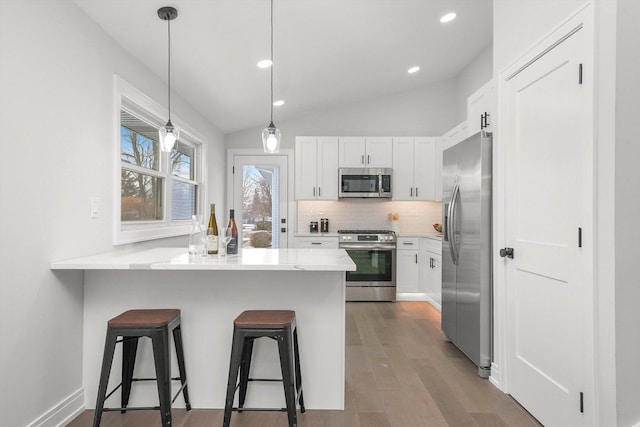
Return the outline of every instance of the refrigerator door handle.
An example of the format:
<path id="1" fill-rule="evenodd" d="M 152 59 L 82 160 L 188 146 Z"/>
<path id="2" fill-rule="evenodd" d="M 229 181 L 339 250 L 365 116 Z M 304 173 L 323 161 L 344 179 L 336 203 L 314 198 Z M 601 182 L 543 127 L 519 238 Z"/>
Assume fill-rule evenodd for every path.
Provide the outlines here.
<path id="1" fill-rule="evenodd" d="M 448 224 L 449 234 L 449 246 L 452 259 L 454 265 L 457 265 L 458 257 L 458 249 L 456 243 L 455 217 L 457 206 L 457 199 L 459 195 L 459 183 L 457 180 L 454 186 L 449 206 Z"/>

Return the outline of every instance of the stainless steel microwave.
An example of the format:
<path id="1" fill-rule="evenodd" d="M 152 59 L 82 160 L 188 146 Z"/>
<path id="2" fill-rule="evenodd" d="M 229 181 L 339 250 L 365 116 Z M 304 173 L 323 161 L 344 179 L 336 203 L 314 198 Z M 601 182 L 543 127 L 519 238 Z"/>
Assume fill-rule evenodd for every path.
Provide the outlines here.
<path id="1" fill-rule="evenodd" d="M 339 171 L 339 198 L 392 198 L 391 185 L 392 170 L 385 168 L 341 168 Z"/>

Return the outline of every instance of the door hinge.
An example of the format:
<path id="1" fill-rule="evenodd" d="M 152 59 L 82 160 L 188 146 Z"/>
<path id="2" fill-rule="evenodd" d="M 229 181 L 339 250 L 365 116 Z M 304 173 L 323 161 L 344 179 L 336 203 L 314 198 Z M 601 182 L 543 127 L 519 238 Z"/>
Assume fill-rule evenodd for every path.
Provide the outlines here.
<path id="1" fill-rule="evenodd" d="M 584 413 L 584 396 L 583 392 L 580 392 L 580 412 L 583 413 Z"/>
<path id="2" fill-rule="evenodd" d="M 583 64 L 579 64 L 579 84 L 582 85 L 583 81 Z"/>
<path id="3" fill-rule="evenodd" d="M 580 226 L 578 229 L 578 247 L 581 248 L 582 246 L 582 229 Z"/>

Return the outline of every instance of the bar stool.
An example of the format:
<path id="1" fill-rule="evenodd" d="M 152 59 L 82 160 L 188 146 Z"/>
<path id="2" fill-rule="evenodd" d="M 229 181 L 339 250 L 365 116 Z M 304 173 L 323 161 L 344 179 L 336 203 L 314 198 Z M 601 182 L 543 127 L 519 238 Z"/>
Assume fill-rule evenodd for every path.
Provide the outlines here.
<path id="1" fill-rule="evenodd" d="M 106 337 L 93 426 L 99 427 L 103 411 L 120 411 L 124 413 L 128 410 L 160 410 L 162 427 L 171 427 L 171 405 L 182 391 L 187 410 L 191 409 L 188 392 L 182 342 L 180 314 L 180 309 L 147 309 L 145 310 L 129 310 L 109 320 Z M 156 378 L 133 378 L 138 341 L 139 337 L 149 337 L 152 341 L 153 352 L 155 364 Z M 153 407 L 127 407 L 133 381 L 157 381 L 159 400 L 159 406 Z M 110 393 L 106 394 L 111 367 L 116 344 L 122 342 L 122 365 L 121 382 Z M 171 378 L 169 339 L 169 330 L 173 333 L 180 376 L 176 378 Z M 104 408 L 104 401 L 121 387 L 121 408 Z M 171 400 L 171 380 L 181 381 L 181 387 Z"/>
<path id="2" fill-rule="evenodd" d="M 234 321 L 234 328 L 224 415 L 223 427 L 229 427 L 232 411 L 287 411 L 289 427 L 297 427 L 296 408 L 296 399 L 300 405 L 301 413 L 305 412 L 301 378 L 295 312 L 286 310 L 251 310 L 242 312 Z M 254 339 L 265 337 L 277 340 L 282 375 L 282 379 L 261 379 L 249 377 Z M 286 408 L 244 408 L 248 381 L 282 381 L 285 395 Z M 233 407 L 235 392 L 239 387 L 239 407 Z M 238 382 L 238 373 L 240 377 Z"/>

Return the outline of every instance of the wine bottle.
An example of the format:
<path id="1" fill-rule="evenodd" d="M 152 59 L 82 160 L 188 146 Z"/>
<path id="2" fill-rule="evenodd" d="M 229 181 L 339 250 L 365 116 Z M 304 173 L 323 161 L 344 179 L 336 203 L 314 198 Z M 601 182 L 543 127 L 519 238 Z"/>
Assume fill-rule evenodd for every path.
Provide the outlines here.
<path id="1" fill-rule="evenodd" d="M 231 239 L 227 246 L 227 254 L 231 255 L 232 254 L 238 254 L 238 231 L 234 215 L 234 209 L 230 209 L 230 217 L 228 226 L 231 230 Z"/>
<path id="2" fill-rule="evenodd" d="M 211 211 L 207 231 L 207 254 L 212 255 L 218 254 L 218 228 L 215 213 L 215 204 L 211 204 Z"/>

